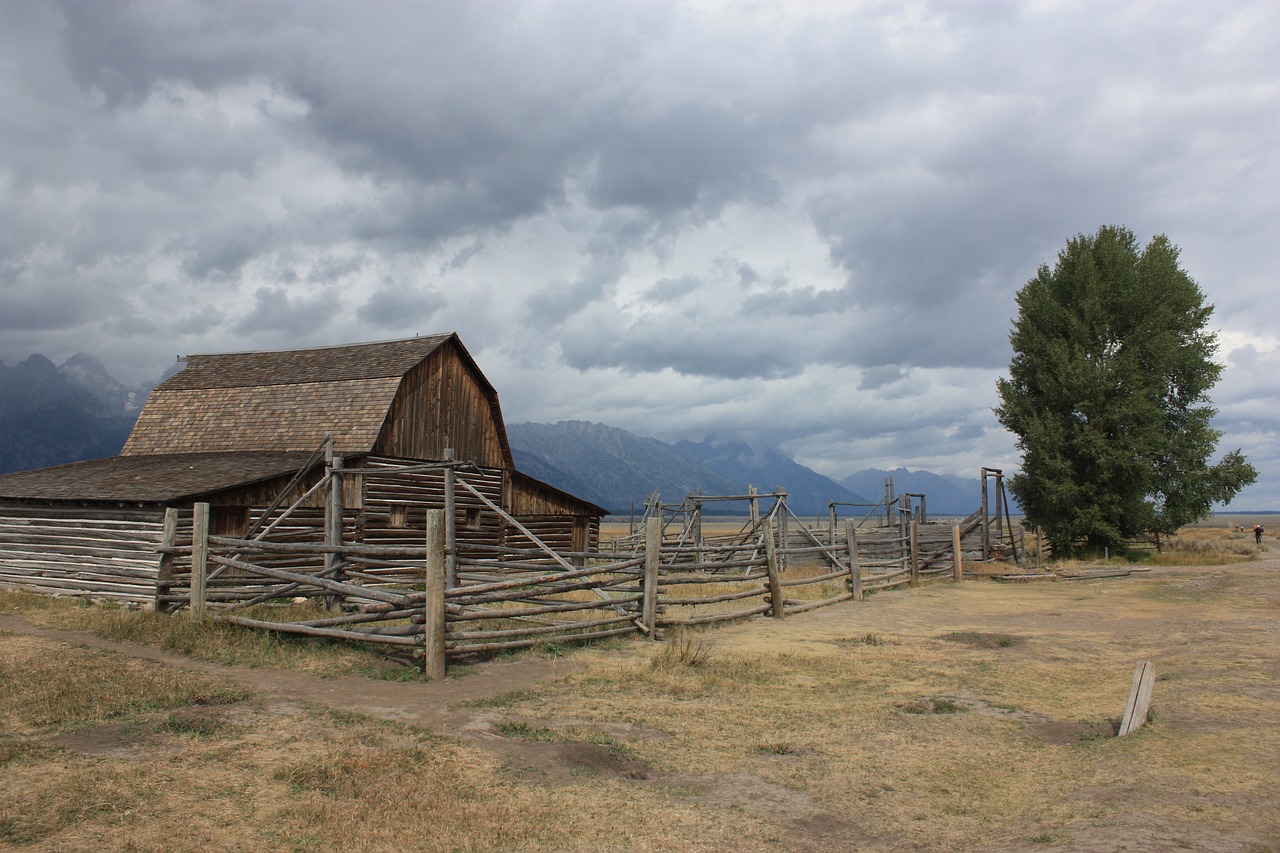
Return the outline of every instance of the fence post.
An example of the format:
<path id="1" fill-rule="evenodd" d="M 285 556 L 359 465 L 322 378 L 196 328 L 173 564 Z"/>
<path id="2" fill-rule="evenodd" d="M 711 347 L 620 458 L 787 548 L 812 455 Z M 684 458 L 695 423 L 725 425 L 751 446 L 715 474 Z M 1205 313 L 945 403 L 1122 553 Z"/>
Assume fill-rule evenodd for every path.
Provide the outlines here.
<path id="1" fill-rule="evenodd" d="M 777 499 L 781 510 L 779 517 L 779 540 L 781 544 L 781 553 L 776 555 L 781 571 L 786 571 L 789 564 L 789 556 L 788 551 L 790 544 L 789 511 L 786 500 L 786 493 L 782 492 Z M 779 489 L 775 487 L 775 494 L 779 494 Z"/>
<path id="2" fill-rule="evenodd" d="M 773 618 L 780 619 L 784 618 L 785 604 L 780 578 L 779 565 L 773 527 L 771 521 L 767 521 L 763 524 L 762 531 L 763 535 L 771 603 L 770 614 Z"/>
<path id="3" fill-rule="evenodd" d="M 859 561 L 856 522 L 852 519 L 847 519 L 845 523 L 851 582 L 851 590 L 854 600 L 863 600 L 862 579 L 861 569 Z"/>
<path id="4" fill-rule="evenodd" d="M 959 581 L 963 581 L 963 559 L 961 530 L 959 524 L 953 524 L 952 529 L 953 571 L 954 580 Z"/>
<path id="5" fill-rule="evenodd" d="M 645 537 L 642 622 L 651 639 L 657 639 L 656 622 L 659 568 L 660 564 L 662 533 L 662 519 L 658 517 L 651 517 L 646 521 Z"/>
<path id="6" fill-rule="evenodd" d="M 836 509 L 834 501 L 830 501 L 829 506 L 828 544 L 833 547 L 836 543 L 836 538 L 837 516 Z"/>
<path id="7" fill-rule="evenodd" d="M 448 464 L 444 471 L 445 491 L 445 561 L 446 585 L 450 587 L 457 586 L 456 500 L 456 473 L 453 464 Z M 443 452 L 444 460 L 448 463 L 455 461 L 455 449 L 446 447 Z"/>
<path id="8" fill-rule="evenodd" d="M 172 584 L 173 564 L 177 556 L 167 550 L 175 547 L 178 518 L 178 509 L 169 506 L 165 511 L 161 543 L 162 549 L 158 566 L 155 591 L 154 610 L 163 611 L 167 606 L 162 598 L 171 591 Z"/>
<path id="9" fill-rule="evenodd" d="M 430 508 L 427 512 L 424 623 L 424 675 L 431 680 L 444 678 L 446 671 L 445 645 L 446 617 L 445 607 L 446 567 L 445 555 L 446 545 L 444 510 Z"/>
<path id="10" fill-rule="evenodd" d="M 915 584 L 919 581 L 918 536 L 918 522 L 912 519 L 908 522 L 909 526 L 910 570 L 911 583 Z"/>
<path id="11" fill-rule="evenodd" d="M 206 604 L 206 582 L 208 567 L 208 535 L 210 508 L 209 503 L 199 502 L 193 505 L 192 571 L 190 589 L 190 607 L 192 616 L 197 617 L 203 616 Z"/>
<path id="12" fill-rule="evenodd" d="M 325 522 L 324 533 L 325 545 L 332 549 L 342 546 L 344 519 L 343 471 L 344 463 L 343 456 L 331 455 L 327 473 L 328 477 L 325 510 Z M 343 562 L 342 556 L 335 551 L 327 551 L 324 556 L 325 573 L 333 580 L 342 580 L 340 567 Z M 340 596 L 332 594 L 324 596 L 325 606 L 329 608 L 338 607 Z"/>
<path id="13" fill-rule="evenodd" d="M 703 548 L 704 544 L 702 525 L 702 501 L 695 499 L 693 502 L 693 515 L 691 523 L 695 550 L 695 563 L 701 565 L 704 560 Z M 701 495 L 701 487 L 698 487 L 698 494 Z"/>
<path id="14" fill-rule="evenodd" d="M 989 503 L 988 498 L 988 468 L 982 468 L 982 498 L 981 502 L 982 522 L 981 526 L 982 534 L 982 560 L 986 561 L 990 559 Z"/>

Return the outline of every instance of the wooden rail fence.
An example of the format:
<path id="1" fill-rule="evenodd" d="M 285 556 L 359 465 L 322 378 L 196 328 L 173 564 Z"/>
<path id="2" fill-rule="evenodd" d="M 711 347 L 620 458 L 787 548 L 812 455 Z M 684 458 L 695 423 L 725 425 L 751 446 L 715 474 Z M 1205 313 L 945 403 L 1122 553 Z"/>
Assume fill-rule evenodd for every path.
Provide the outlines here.
<path id="1" fill-rule="evenodd" d="M 661 518 L 648 519 L 643 539 L 624 552 L 563 552 L 549 548 L 526 529 L 522 542 L 447 545 L 445 511 L 428 510 L 425 541 L 419 546 L 343 544 L 339 535 L 324 543 L 235 538 L 208 534 L 208 505 L 196 504 L 189 524 L 182 524 L 175 509 L 166 513 L 156 603 L 160 608 L 189 607 L 192 613 L 251 628 L 379 644 L 400 659 L 420 661 L 429 675 L 442 675 L 445 660 L 557 642 L 575 642 L 639 633 L 658 638 L 669 629 L 766 615 L 777 618 L 865 596 L 868 592 L 915 583 L 935 576 L 962 577 L 961 528 L 907 523 L 896 530 L 865 532 L 847 519 L 843 537 L 822 537 L 797 522 L 784 531 L 772 512 L 732 540 L 671 541 L 663 537 Z M 321 615 L 289 616 L 298 602 L 319 599 L 329 607 Z"/>

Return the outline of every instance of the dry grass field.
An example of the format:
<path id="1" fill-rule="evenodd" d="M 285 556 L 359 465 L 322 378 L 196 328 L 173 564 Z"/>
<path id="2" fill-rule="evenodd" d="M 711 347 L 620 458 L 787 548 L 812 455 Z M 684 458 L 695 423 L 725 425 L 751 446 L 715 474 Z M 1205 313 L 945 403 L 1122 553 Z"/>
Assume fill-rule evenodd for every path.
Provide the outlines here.
<path id="1" fill-rule="evenodd" d="M 557 648 L 453 671 L 443 683 L 403 683 L 361 675 L 369 665 L 351 652 L 289 641 L 249 654 L 232 633 L 213 663 L 182 654 L 194 635 L 148 627 L 152 618 L 5 593 L 0 604 L 0 847 L 24 850 L 92 851 L 227 850 L 646 850 L 1266 851 L 1280 842 L 1280 564 L 1271 551 L 1250 562 L 1160 568 L 1128 578 L 1048 583 L 947 582 L 881 594 L 782 620 L 761 619 L 654 642 L 638 639 L 570 652 Z M 1132 736 L 1113 738 L 1137 661 L 1154 661 L 1157 676 L 1150 724 Z M 134 618 L 141 645 L 120 644 Z"/>

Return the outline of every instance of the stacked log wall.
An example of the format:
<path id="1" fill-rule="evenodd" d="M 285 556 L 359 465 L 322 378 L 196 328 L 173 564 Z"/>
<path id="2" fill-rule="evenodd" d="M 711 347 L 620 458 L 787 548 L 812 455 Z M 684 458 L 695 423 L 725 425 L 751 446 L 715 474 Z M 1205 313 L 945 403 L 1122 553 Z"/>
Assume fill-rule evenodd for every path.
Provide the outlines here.
<path id="1" fill-rule="evenodd" d="M 146 602 L 153 600 L 158 566 L 157 547 L 162 539 L 163 509 L 159 507 L 77 507 L 0 505 L 0 588 L 52 594 L 93 596 L 123 601 Z"/>

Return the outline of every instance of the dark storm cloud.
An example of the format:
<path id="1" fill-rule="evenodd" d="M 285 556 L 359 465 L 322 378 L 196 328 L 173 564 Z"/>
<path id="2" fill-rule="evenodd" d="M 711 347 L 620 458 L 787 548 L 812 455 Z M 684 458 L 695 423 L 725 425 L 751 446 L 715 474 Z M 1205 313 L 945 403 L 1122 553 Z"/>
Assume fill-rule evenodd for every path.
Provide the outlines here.
<path id="1" fill-rule="evenodd" d="M 468 246 L 454 254 L 440 269 L 441 274 L 462 270 L 470 259 L 484 251 L 486 243 L 481 239 L 476 239 Z"/>
<path id="2" fill-rule="evenodd" d="M 665 278 L 658 281 L 645 291 L 642 298 L 646 301 L 660 303 L 677 300 L 681 297 L 697 291 L 702 283 L 702 280 L 694 276 L 682 276 L 677 278 Z"/>
<path id="3" fill-rule="evenodd" d="M 265 222 L 235 221 L 218 230 L 206 229 L 199 235 L 199 240 L 186 240 L 188 245 L 179 250 L 184 254 L 181 264 L 183 272 L 193 279 L 225 279 L 237 276 L 246 264 L 271 248 L 275 242 L 269 225 Z"/>
<path id="4" fill-rule="evenodd" d="M 862 390 L 877 390 L 901 381 L 909 376 L 909 372 L 897 365 L 885 365 L 865 369 L 862 373 L 862 379 L 858 387 Z"/>
<path id="5" fill-rule="evenodd" d="M 357 318 L 374 327 L 399 332 L 409 330 L 425 333 L 433 328 L 430 324 L 434 315 L 447 304 L 446 298 L 434 289 L 413 287 L 401 284 L 390 284 L 373 292 L 367 301 L 356 310 Z"/>
<path id="6" fill-rule="evenodd" d="M 742 313 L 746 316 L 776 316 L 780 315 L 801 316 L 812 316 L 827 315 L 847 310 L 853 305 L 844 293 L 819 291 L 811 286 L 789 289 L 777 285 L 764 292 L 753 294 L 742 301 Z"/>
<path id="7" fill-rule="evenodd" d="M 260 288 L 253 293 L 254 305 L 231 327 L 236 333 L 243 334 L 265 331 L 276 332 L 303 339 L 312 337 L 325 328 L 339 311 L 341 303 L 334 292 L 328 291 L 310 295 L 295 295 L 281 288 Z"/>
<path id="8" fill-rule="evenodd" d="M 695 210 L 701 217 L 712 217 L 732 201 L 770 202 L 778 198 L 779 184 L 765 169 L 775 158 L 766 145 L 769 136 L 748 125 L 746 117 L 735 111 L 698 104 L 680 104 L 655 115 L 629 116 L 626 124 L 611 132 L 600 148 L 588 186 L 588 200 L 598 208 L 633 207 L 663 213 Z"/>
<path id="9" fill-rule="evenodd" d="M 657 373 L 667 369 L 684 376 L 726 379 L 761 378 L 774 379 L 797 375 L 804 365 L 799 350 L 776 340 L 756 336 L 748 330 L 723 328 L 713 321 L 700 321 L 686 316 L 684 324 L 643 319 L 627 327 L 622 334 L 611 334 L 602 330 L 581 332 L 561 338 L 560 346 L 567 365 L 580 370 L 604 367 L 616 368 L 629 375 Z"/>

